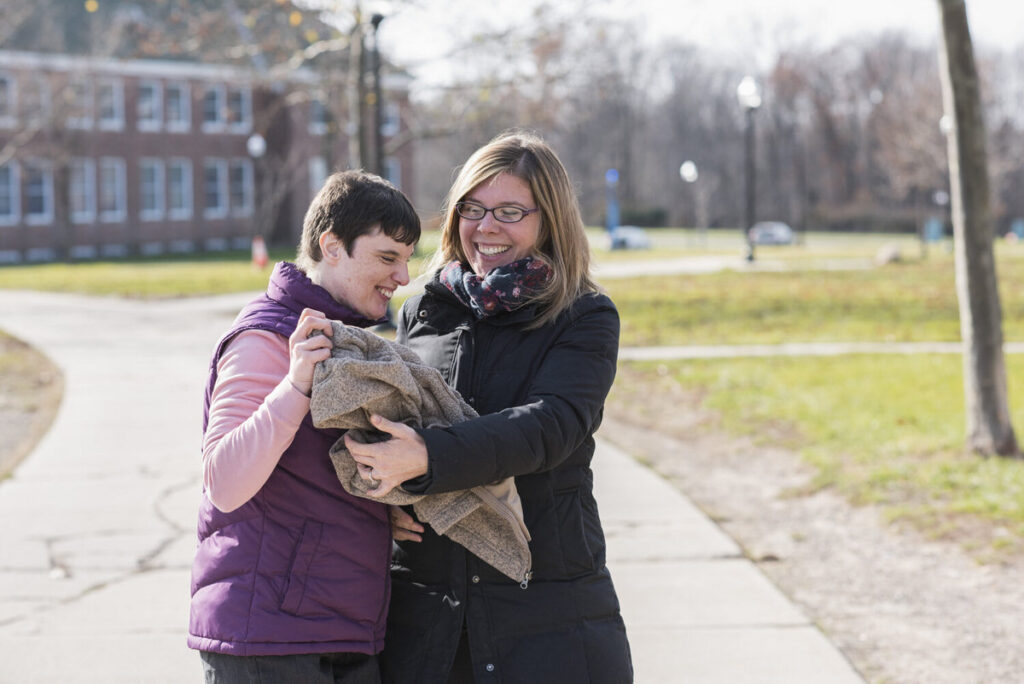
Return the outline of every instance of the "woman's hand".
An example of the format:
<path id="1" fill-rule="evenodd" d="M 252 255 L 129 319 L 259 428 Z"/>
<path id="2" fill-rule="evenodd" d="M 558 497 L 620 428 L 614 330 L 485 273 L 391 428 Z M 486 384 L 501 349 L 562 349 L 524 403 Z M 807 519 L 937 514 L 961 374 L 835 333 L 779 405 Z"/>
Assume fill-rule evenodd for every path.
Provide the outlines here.
<path id="1" fill-rule="evenodd" d="M 421 533 L 424 533 L 424 527 L 403 509 L 397 506 L 390 506 L 389 510 L 392 534 L 395 541 L 413 541 L 418 542 L 422 541 Z"/>
<path id="2" fill-rule="evenodd" d="M 294 387 L 308 397 L 311 392 L 315 363 L 328 359 L 331 353 L 333 330 L 330 322 L 323 313 L 306 307 L 301 313 L 296 329 L 289 338 L 290 365 L 287 377 Z M 316 330 L 324 331 L 324 335 L 309 336 Z"/>
<path id="3" fill-rule="evenodd" d="M 363 444 L 356 441 L 348 434 L 344 436 L 346 447 L 356 462 L 359 474 L 363 479 L 377 486 L 368 492 L 369 496 L 376 498 L 382 497 L 405 481 L 425 474 L 428 469 L 428 459 L 425 443 L 416 431 L 404 424 L 390 421 L 378 415 L 372 415 L 371 421 L 375 428 L 391 435 L 391 440 L 369 444 Z"/>

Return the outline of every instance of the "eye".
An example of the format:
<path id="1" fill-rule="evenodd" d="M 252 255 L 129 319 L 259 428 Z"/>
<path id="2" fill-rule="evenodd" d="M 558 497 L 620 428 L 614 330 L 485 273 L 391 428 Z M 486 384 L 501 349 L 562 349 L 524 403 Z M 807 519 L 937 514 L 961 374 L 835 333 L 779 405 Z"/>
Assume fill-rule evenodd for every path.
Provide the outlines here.
<path id="1" fill-rule="evenodd" d="M 499 220 L 515 221 L 522 217 L 523 212 L 520 208 L 513 206 L 502 206 L 495 209 L 495 211 L 498 215 Z"/>
<path id="2" fill-rule="evenodd" d="M 396 262 L 396 258 L 391 256 L 381 256 L 380 258 L 384 263 L 388 264 L 392 264 Z"/>

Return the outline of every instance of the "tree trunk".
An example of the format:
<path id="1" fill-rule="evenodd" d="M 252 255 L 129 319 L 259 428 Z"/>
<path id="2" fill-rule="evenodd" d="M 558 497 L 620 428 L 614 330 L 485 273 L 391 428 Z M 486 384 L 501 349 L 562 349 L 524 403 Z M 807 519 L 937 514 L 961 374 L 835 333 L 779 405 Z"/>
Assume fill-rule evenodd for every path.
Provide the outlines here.
<path id="1" fill-rule="evenodd" d="M 948 152 L 951 186 L 957 287 L 964 352 L 964 383 L 968 447 L 979 453 L 1018 456 L 1018 447 L 1009 415 L 1002 329 L 1002 318 L 993 250 L 993 225 L 987 164 L 985 127 L 978 78 L 964 0 L 937 0 L 941 11 L 943 40 L 940 55 L 944 108 L 952 124 L 948 137 Z"/>

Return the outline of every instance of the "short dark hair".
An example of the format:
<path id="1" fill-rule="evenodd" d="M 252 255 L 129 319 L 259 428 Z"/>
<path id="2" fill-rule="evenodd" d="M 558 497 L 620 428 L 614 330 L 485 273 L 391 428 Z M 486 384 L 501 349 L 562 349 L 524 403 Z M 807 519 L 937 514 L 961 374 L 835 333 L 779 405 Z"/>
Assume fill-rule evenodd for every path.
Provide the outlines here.
<path id="1" fill-rule="evenodd" d="M 388 181 L 376 175 L 357 170 L 332 173 L 312 201 L 305 215 L 296 261 L 297 265 L 306 272 L 323 258 L 319 244 L 320 236 L 329 231 L 339 239 L 350 256 L 357 238 L 371 233 L 379 225 L 381 231 L 390 238 L 407 245 L 413 244 L 419 240 L 421 231 L 420 219 L 406 196 Z"/>

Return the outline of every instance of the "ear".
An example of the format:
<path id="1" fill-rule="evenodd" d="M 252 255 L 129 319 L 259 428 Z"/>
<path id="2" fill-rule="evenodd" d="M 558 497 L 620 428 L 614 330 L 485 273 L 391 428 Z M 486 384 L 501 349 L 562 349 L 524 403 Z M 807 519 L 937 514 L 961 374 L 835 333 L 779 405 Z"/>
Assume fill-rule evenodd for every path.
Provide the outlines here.
<path id="1" fill-rule="evenodd" d="M 340 257 L 340 254 L 344 247 L 339 239 L 331 231 L 325 231 L 319 238 L 318 242 L 324 260 L 335 264 Z"/>

